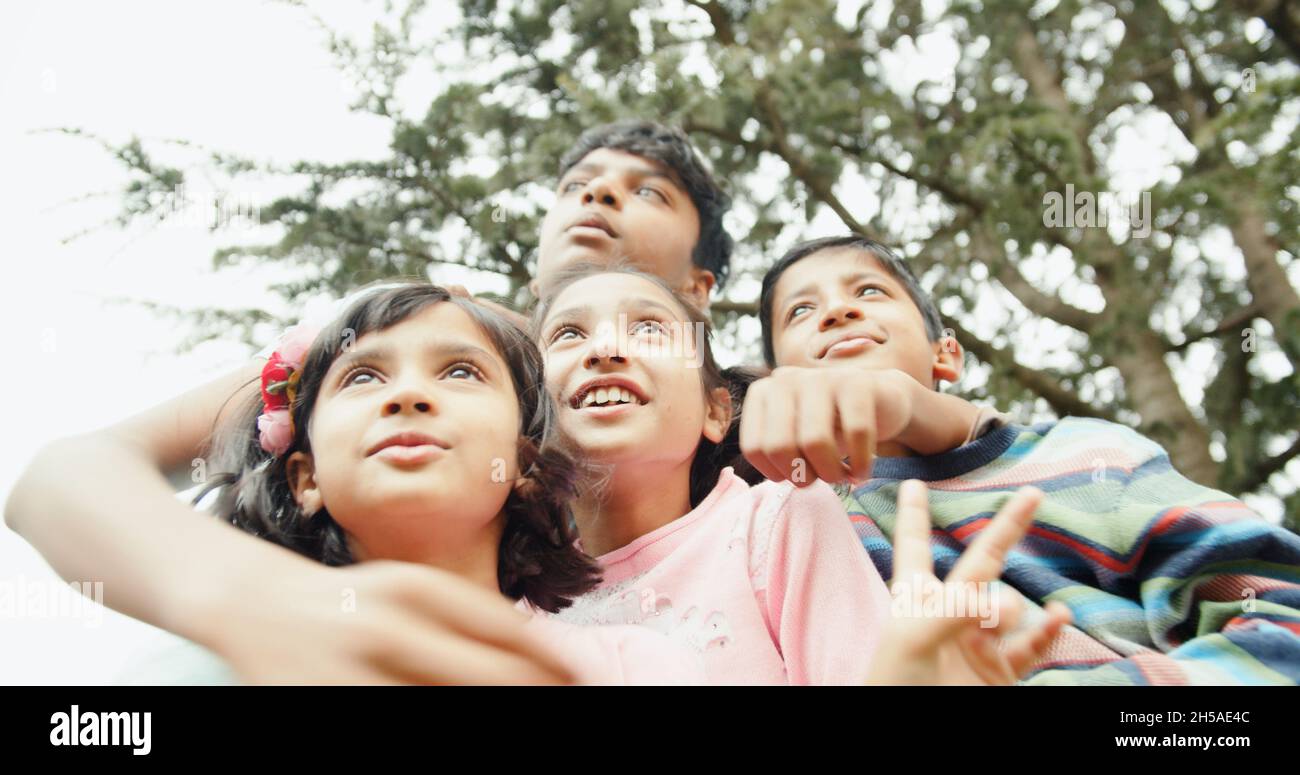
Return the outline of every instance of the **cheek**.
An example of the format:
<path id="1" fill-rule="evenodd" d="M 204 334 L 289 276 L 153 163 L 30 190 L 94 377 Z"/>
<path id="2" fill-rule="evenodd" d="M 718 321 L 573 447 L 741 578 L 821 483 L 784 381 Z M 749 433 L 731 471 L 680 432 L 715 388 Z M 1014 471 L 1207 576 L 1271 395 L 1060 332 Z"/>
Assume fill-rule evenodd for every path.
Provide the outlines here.
<path id="1" fill-rule="evenodd" d="M 332 515 L 345 517 L 354 510 L 353 503 L 358 495 L 357 478 L 358 461 L 349 459 L 343 455 L 331 452 L 331 445 L 328 439 L 313 439 L 313 449 L 322 451 L 315 454 L 315 480 L 325 507 Z"/>
<path id="2" fill-rule="evenodd" d="M 672 387 L 666 403 L 665 412 L 667 422 L 673 427 L 692 437 L 702 431 L 706 413 L 703 404 L 703 392 L 698 369 L 691 367 L 682 368 L 679 363 L 676 378 L 672 380 Z"/>
<path id="3" fill-rule="evenodd" d="M 562 355 L 552 355 L 547 352 L 544 345 L 539 345 L 543 350 L 544 355 L 543 366 L 543 371 L 546 389 L 552 398 L 558 403 L 563 389 L 569 374 L 572 358 L 567 358 Z"/>
<path id="4" fill-rule="evenodd" d="M 773 349 L 776 365 L 805 365 L 811 360 L 806 353 L 806 343 L 794 330 L 786 329 L 773 337 Z"/>
<path id="5" fill-rule="evenodd" d="M 488 459 L 494 473 L 504 468 L 508 478 L 513 479 L 518 473 L 518 448 L 521 436 L 521 425 L 520 410 L 513 396 L 507 401 L 500 401 L 485 407 L 489 410 L 480 417 L 481 433 L 474 431 L 483 445 L 481 453 L 484 458 Z"/>
<path id="6" fill-rule="evenodd" d="M 352 455 L 353 449 L 359 445 L 359 437 L 347 420 L 346 414 L 333 407 L 328 411 L 317 411 L 311 420 L 308 431 L 317 472 L 317 479 L 321 482 L 323 490 L 331 482 L 344 478 L 355 466 L 358 461 Z"/>

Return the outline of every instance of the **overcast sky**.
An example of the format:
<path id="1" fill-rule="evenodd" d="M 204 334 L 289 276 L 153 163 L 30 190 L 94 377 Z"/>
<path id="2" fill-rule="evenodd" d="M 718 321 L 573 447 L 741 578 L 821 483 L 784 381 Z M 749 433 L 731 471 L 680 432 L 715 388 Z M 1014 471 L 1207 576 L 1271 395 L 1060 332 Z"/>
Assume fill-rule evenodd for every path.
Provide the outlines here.
<path id="1" fill-rule="evenodd" d="M 112 140 L 181 138 L 271 161 L 332 160 L 383 155 L 390 135 L 384 122 L 347 111 L 351 94 L 325 49 L 322 35 L 299 10 L 249 0 L 216 4 L 151 2 L 120 4 L 63 1 L 0 5 L 0 215 L 6 276 L 0 291 L 7 345 L 3 399 L 0 403 L 0 500 L 38 447 L 60 436 L 104 426 L 232 369 L 250 356 L 249 347 L 234 341 L 207 343 L 185 356 L 176 356 L 177 327 L 114 299 L 125 297 L 189 306 L 269 304 L 263 279 L 235 273 L 212 275 L 211 252 L 229 238 L 212 236 L 196 215 L 151 231 L 103 229 L 64 246 L 60 240 L 115 214 L 126 173 L 95 144 L 63 136 L 30 133 L 43 127 L 81 127 Z M 156 631 L 110 612 L 97 627 L 77 618 L 7 618 L 0 612 L 0 683 L 101 683 L 110 679 L 128 653 Z M 19 592 L 56 579 L 38 555 L 13 533 L 0 527 L 0 594 Z M 365 30 L 372 7 L 363 4 L 351 19 L 330 17 L 330 23 Z M 111 196 L 79 203 L 66 202 L 96 190 Z"/>

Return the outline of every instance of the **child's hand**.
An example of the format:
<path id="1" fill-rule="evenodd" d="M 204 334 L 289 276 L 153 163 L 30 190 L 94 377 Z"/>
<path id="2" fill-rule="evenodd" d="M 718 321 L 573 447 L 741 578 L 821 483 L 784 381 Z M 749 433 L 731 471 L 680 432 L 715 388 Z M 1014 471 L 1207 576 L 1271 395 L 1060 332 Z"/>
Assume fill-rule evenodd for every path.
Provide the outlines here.
<path id="1" fill-rule="evenodd" d="M 912 423 L 915 397 L 924 387 L 900 370 L 872 370 L 844 367 L 813 368 L 779 367 L 768 377 L 755 381 L 748 389 L 741 414 L 740 447 L 747 460 L 770 481 L 791 481 L 803 487 L 817 478 L 827 482 L 860 481 L 868 479 L 878 444 L 896 440 Z"/>
<path id="2" fill-rule="evenodd" d="M 207 622 L 194 638 L 223 657 L 243 682 L 255 684 L 552 684 L 573 682 L 572 674 L 526 632 L 527 617 L 500 596 L 446 572 L 420 565 L 391 561 L 371 561 L 341 568 L 289 562 L 271 572 L 261 573 L 201 612 Z"/>
<path id="3" fill-rule="evenodd" d="M 947 601 L 965 600 L 964 614 L 941 605 L 895 604 L 896 610 L 874 656 L 869 672 L 868 684 L 957 684 L 1002 685 L 1015 683 L 1041 657 L 1062 626 L 1072 620 L 1069 608 L 1056 601 L 1046 606 L 1047 618 L 1041 623 L 998 644 L 1003 634 L 1013 629 L 1021 609 L 1017 598 L 999 605 L 997 627 L 981 628 L 982 606 L 974 604 L 977 595 L 998 595 L 988 587 L 1002 572 L 1006 553 L 1026 532 L 1043 493 L 1031 488 L 1022 489 L 1005 505 L 960 558 L 943 583 L 933 575 L 929 536 L 930 530 L 926 487 L 918 481 L 907 481 L 900 487 L 895 542 L 895 576 L 891 586 L 897 602 L 902 594 L 904 601 L 926 600 L 941 593 Z M 925 594 L 913 594 L 918 586 Z"/>

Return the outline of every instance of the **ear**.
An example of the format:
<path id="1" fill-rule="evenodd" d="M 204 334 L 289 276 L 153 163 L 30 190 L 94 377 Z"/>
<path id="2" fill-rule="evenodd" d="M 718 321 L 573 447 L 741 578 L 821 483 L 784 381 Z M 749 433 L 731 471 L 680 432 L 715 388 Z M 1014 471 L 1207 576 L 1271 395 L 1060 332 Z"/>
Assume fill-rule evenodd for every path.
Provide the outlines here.
<path id="1" fill-rule="evenodd" d="M 540 299 L 538 280 L 534 278 L 528 282 L 527 287 L 534 299 Z"/>
<path id="2" fill-rule="evenodd" d="M 680 290 L 689 298 L 697 309 L 707 312 L 709 308 L 711 292 L 716 283 L 716 278 L 711 271 L 692 266 L 688 277 L 684 285 Z"/>
<path id="3" fill-rule="evenodd" d="M 323 499 L 314 476 L 314 460 L 310 454 L 298 451 L 292 454 L 286 462 L 286 478 L 295 499 L 306 516 L 312 516 L 323 507 Z"/>
<path id="4" fill-rule="evenodd" d="M 957 381 L 962 374 L 964 362 L 964 350 L 950 331 L 946 329 L 937 342 L 934 343 L 935 354 L 932 369 L 932 379 L 936 385 L 941 381 L 952 383 Z"/>
<path id="5" fill-rule="evenodd" d="M 705 421 L 702 435 L 714 444 L 721 443 L 729 428 L 732 415 L 732 404 L 730 391 L 725 387 L 720 387 L 712 390 L 707 404 Z"/>

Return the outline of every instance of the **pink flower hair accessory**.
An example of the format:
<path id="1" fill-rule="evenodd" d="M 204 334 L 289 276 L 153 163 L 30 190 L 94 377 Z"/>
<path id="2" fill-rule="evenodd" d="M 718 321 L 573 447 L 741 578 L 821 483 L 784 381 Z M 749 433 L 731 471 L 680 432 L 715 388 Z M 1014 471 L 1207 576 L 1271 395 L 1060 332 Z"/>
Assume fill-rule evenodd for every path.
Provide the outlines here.
<path id="1" fill-rule="evenodd" d="M 291 412 L 301 374 L 301 370 L 308 350 L 320 331 L 320 327 L 301 323 L 285 331 L 262 371 L 261 378 L 261 391 L 263 411 L 257 419 L 260 445 L 266 451 L 277 457 L 283 454 L 290 446 L 294 433 Z"/>

